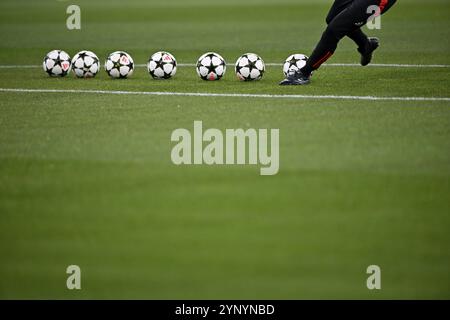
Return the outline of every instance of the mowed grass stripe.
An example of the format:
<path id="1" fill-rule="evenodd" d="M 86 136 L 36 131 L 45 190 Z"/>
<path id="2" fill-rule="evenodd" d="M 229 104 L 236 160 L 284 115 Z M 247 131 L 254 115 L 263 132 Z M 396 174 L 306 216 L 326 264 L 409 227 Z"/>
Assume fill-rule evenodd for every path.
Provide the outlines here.
<path id="1" fill-rule="evenodd" d="M 80 93 L 91 94 L 129 95 L 169 96 L 203 97 L 250 98 L 279 99 L 309 99 L 332 100 L 351 100 L 374 101 L 422 101 L 426 102 L 437 101 L 450 101 L 450 97 L 392 97 L 370 96 L 331 95 L 284 95 L 262 94 L 245 94 L 223 93 L 176 92 L 158 92 L 136 91 L 123 91 L 101 90 L 70 90 L 48 89 L 36 89 L 14 88 L 0 88 L 0 92 L 21 93 L 72 93 L 76 94 Z"/>

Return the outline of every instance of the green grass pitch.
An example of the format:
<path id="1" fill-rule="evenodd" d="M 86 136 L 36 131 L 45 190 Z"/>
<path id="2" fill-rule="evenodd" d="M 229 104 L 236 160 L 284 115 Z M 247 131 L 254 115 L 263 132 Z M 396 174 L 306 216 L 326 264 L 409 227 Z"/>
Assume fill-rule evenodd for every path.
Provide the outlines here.
<path id="1" fill-rule="evenodd" d="M 363 299 L 450 298 L 450 101 L 382 101 L 323 99 L 280 99 L 229 97 L 149 96 L 72 93 L 38 93 L 0 92 L 0 298 L 83 299 L 91 298 L 198 299 L 250 299 L 359 298 Z M 233 64 L 243 52 L 258 52 L 267 63 L 279 63 L 294 52 L 309 54 L 322 33 L 331 0 L 231 0 L 225 1 L 191 0 L 153 1 L 143 0 L 75 1 L 82 9 L 82 29 L 70 31 L 65 28 L 67 1 L 1 0 L 0 5 L 0 65 L 40 65 L 47 51 L 60 48 L 72 55 L 83 49 L 95 51 L 103 62 L 111 51 L 124 50 L 130 53 L 137 64 L 145 64 L 152 53 L 165 49 L 176 56 L 180 64 L 193 64 L 202 53 L 215 50 L 228 61 L 228 73 L 219 83 L 199 80 L 193 67 L 181 67 L 176 77 L 169 81 L 153 81 L 144 67 L 138 67 L 131 80 L 110 80 L 104 71 L 92 80 L 48 78 L 41 68 L 0 68 L 0 88 L 129 91 L 397 97 L 450 97 L 450 67 L 348 67 L 326 66 L 314 75 L 312 86 L 283 88 L 276 84 L 282 78 L 281 67 L 270 66 L 262 82 L 240 83 L 233 74 Z M 179 128 L 192 128 L 194 120 L 201 120 L 208 128 L 280 128 L 280 173 L 273 177 L 261 177 L 256 166 L 175 167 L 170 160 L 172 130 Z M 382 29 L 367 32 L 381 38 L 382 44 L 373 61 L 378 64 L 450 65 L 450 3 L 446 0 L 400 0 L 382 20 Z M 357 63 L 359 58 L 352 41 L 344 38 L 330 63 Z M 74 264 L 82 268 L 82 291 L 69 291 L 66 287 L 66 266 Z M 375 264 L 382 268 L 382 291 L 369 291 L 366 286 L 366 267 Z"/>

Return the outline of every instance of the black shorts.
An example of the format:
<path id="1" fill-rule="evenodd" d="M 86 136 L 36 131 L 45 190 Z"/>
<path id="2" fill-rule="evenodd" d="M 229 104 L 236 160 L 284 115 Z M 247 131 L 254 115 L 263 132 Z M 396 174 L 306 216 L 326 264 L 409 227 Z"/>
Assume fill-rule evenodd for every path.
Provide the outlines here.
<path id="1" fill-rule="evenodd" d="M 377 5 L 380 9 L 380 13 L 383 14 L 386 12 L 395 4 L 396 0 L 336 0 L 333 4 L 327 16 L 326 20 L 327 24 L 334 23 L 337 29 L 345 29 L 358 28 L 366 24 L 368 20 L 374 13 L 373 11 L 368 11 L 369 6 Z"/>

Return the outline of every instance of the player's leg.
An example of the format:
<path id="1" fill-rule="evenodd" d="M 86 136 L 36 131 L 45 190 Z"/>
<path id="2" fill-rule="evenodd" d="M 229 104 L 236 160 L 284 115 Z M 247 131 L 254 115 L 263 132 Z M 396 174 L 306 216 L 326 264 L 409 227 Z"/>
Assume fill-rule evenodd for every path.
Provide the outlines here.
<path id="1" fill-rule="evenodd" d="M 349 11 L 352 6 L 350 6 L 337 15 L 328 25 L 316 47 L 303 68 L 299 71 L 293 72 L 287 76 L 288 77 L 279 84 L 282 85 L 300 85 L 309 84 L 312 72 L 317 69 L 334 54 L 335 51 L 340 40 L 349 33 L 359 29 L 352 22 L 353 18 L 352 14 L 353 10 Z"/>
<path id="2" fill-rule="evenodd" d="M 366 47 L 369 40 L 368 36 L 360 29 L 362 28 L 359 28 L 347 34 L 347 36 L 351 39 L 357 44 L 358 48 L 363 49 Z"/>
<path id="3" fill-rule="evenodd" d="M 335 0 L 327 15 L 326 20 L 327 25 L 340 13 L 348 7 L 349 7 L 354 0 Z"/>
<path id="4" fill-rule="evenodd" d="M 370 62 L 371 54 L 378 46 L 378 39 L 370 38 L 359 28 L 353 31 L 346 35 L 355 42 L 358 46 L 358 50 L 362 56 L 362 64 L 366 65 Z M 326 18 L 327 25 L 331 23 L 334 18 L 345 9 L 351 5 L 354 0 L 336 0 L 333 4 Z"/>
<path id="5" fill-rule="evenodd" d="M 372 14 L 367 12 L 368 7 L 372 5 L 379 5 L 382 14 L 386 12 L 397 0 L 354 0 L 352 4 L 336 16 L 329 24 L 323 35 L 321 40 L 311 56 L 307 64 L 303 70 L 305 73 L 310 74 L 313 70 L 317 70 L 321 65 L 333 55 L 339 41 L 345 36 L 350 36 L 359 45 L 361 50 L 363 50 L 367 44 L 363 38 L 367 38 L 360 28 L 360 26 L 365 25 Z"/>
<path id="6" fill-rule="evenodd" d="M 371 62 L 373 53 L 379 46 L 379 39 L 375 37 L 369 37 L 363 33 L 360 28 L 346 35 L 355 42 L 358 46 L 357 50 L 361 55 L 361 62 L 360 62 L 362 66 L 367 66 Z"/>
<path id="7" fill-rule="evenodd" d="M 375 37 L 368 37 L 359 29 L 347 35 L 357 43 L 358 47 L 358 51 L 361 55 L 361 65 L 365 66 L 369 65 L 372 59 L 373 53 L 379 46 L 379 39 Z M 395 4 L 396 0 L 381 0 L 378 5 L 381 15 L 385 13 Z M 364 36 L 365 42 L 363 39 Z"/>
<path id="8" fill-rule="evenodd" d="M 371 54 L 378 46 L 378 39 L 374 38 L 370 38 L 359 28 L 353 31 L 346 35 L 355 42 L 358 46 L 358 50 L 362 56 L 361 64 L 366 65 L 370 62 L 371 58 Z M 326 18 L 327 25 L 340 13 L 344 10 L 351 5 L 354 0 L 336 0 L 333 4 Z"/>
<path id="9" fill-rule="evenodd" d="M 333 55 L 340 40 L 345 36 L 350 34 L 356 37 L 362 37 L 361 34 L 355 33 L 362 25 L 366 24 L 371 14 L 367 13 L 367 8 L 372 5 L 379 5 L 381 9 L 382 14 L 386 12 L 397 0 L 354 0 L 351 5 L 338 14 L 329 24 L 323 35 L 304 68 L 294 74 L 288 75 L 290 76 L 279 84 L 284 85 L 296 85 L 307 84 L 310 82 L 310 78 L 312 71 L 316 70 Z"/>

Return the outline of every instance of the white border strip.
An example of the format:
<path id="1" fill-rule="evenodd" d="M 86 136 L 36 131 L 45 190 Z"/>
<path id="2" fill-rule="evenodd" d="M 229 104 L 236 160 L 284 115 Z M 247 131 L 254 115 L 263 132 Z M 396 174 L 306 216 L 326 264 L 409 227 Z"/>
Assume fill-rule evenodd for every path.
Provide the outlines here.
<path id="1" fill-rule="evenodd" d="M 179 92 L 156 92 L 134 91 L 117 91 L 95 90 L 68 90 L 46 89 L 33 89 L 11 88 L 0 88 L 0 92 L 21 93 L 61 93 L 76 94 L 80 93 L 87 94 L 132 95 L 161 96 L 203 97 L 220 97 L 243 98 L 254 98 L 277 99 L 315 99 L 338 100 L 351 100 L 374 101 L 421 101 L 425 102 L 438 101 L 443 101 L 450 102 L 450 97 L 388 97 L 366 96 L 354 96 L 344 95 L 340 96 L 336 95 L 282 95 L 260 94 L 253 94 L 201 93 Z"/>
<path id="2" fill-rule="evenodd" d="M 417 64 L 371 64 L 367 67 L 390 68 L 388 67 L 399 68 L 450 68 L 450 65 L 444 64 L 431 64 L 427 65 Z M 23 69 L 42 68 L 42 65 L 0 65 L 0 69 Z M 329 63 L 322 66 L 333 67 L 361 67 L 361 64 L 343 63 Z M 266 63 L 266 66 L 276 67 L 280 67 L 283 65 L 280 63 Z M 195 64 L 185 64 L 181 63 L 177 65 L 180 67 L 195 67 Z M 147 67 L 147 64 L 136 64 L 136 67 Z"/>

